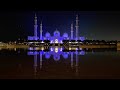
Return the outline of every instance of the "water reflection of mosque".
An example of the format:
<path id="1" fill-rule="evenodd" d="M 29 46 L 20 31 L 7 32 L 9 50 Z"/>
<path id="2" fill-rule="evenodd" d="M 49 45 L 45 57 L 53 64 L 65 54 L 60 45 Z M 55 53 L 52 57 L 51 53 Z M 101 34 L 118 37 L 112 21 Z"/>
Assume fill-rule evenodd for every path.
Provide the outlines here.
<path id="1" fill-rule="evenodd" d="M 33 55 L 34 57 L 34 72 L 36 76 L 37 70 L 38 62 L 38 58 L 40 62 L 40 70 L 42 67 L 43 55 L 44 55 L 46 59 L 50 59 L 51 56 L 53 56 L 53 58 L 55 61 L 59 61 L 60 60 L 60 56 L 61 56 L 65 59 L 67 59 L 69 56 L 70 54 L 71 58 L 70 56 L 71 60 L 70 58 L 71 62 L 71 67 L 72 69 L 74 67 L 73 62 L 74 62 L 73 58 L 75 54 L 75 58 L 76 62 L 75 60 L 76 73 L 78 73 L 78 68 L 79 64 L 78 66 L 79 59 L 78 56 L 81 55 L 85 55 L 85 51 L 82 50 L 78 52 L 79 51 L 75 51 L 63 52 L 63 48 L 57 48 L 59 47 L 51 48 L 53 47 L 49 48 L 51 50 L 47 51 L 42 50 L 38 51 L 36 50 L 30 51 L 32 50 L 28 51 L 28 55 Z M 39 55 L 39 58 L 38 57 Z"/>

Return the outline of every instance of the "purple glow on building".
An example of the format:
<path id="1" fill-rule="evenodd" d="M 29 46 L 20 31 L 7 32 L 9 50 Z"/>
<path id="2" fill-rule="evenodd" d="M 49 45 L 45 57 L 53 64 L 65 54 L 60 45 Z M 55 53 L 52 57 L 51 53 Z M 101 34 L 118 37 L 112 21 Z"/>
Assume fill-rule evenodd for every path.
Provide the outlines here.
<path id="1" fill-rule="evenodd" d="M 39 36 L 37 32 L 38 32 L 37 28 L 38 30 L 37 26 L 38 27 L 37 21 L 37 17 L 35 13 L 34 24 L 34 36 L 28 36 L 28 40 L 50 40 L 50 43 L 62 43 L 63 40 L 71 40 L 69 39 L 75 40 L 79 40 L 84 41 L 85 39 L 85 37 L 79 37 L 79 33 L 78 35 L 79 31 L 78 33 L 79 29 L 79 22 L 78 15 L 76 15 L 76 21 L 75 30 L 76 28 L 75 37 L 73 33 L 74 28 L 73 23 L 71 24 L 70 31 L 71 35 L 68 35 L 68 33 L 63 33 L 63 35 L 61 35 L 61 34 L 57 29 L 53 32 L 53 36 L 50 36 L 52 35 L 48 32 L 47 31 L 44 37 L 43 34 L 43 26 L 42 22 L 38 25 L 40 25 L 40 32 L 39 30 L 40 34 Z M 74 37 L 76 38 L 73 38 Z"/>
<path id="2" fill-rule="evenodd" d="M 38 37 L 32 36 L 28 36 L 28 40 L 38 40 L 40 38 Z"/>
<path id="3" fill-rule="evenodd" d="M 51 38 L 51 36 L 49 32 L 48 31 L 45 35 L 46 40 L 50 40 Z"/>
<path id="4" fill-rule="evenodd" d="M 79 37 L 79 40 L 84 41 L 85 39 L 85 37 Z"/>
<path id="5" fill-rule="evenodd" d="M 32 36 L 28 36 L 28 40 L 34 40 L 34 37 Z"/>

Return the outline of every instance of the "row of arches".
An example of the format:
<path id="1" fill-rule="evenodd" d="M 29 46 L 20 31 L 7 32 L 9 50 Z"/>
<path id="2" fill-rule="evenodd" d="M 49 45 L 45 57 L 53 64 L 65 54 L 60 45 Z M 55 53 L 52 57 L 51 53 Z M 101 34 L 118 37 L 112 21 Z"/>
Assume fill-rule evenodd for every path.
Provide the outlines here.
<path id="1" fill-rule="evenodd" d="M 51 35 L 48 31 L 45 35 L 46 38 L 55 37 L 60 37 L 60 32 L 56 30 L 55 32 L 54 30 L 54 34 L 53 32 L 54 36 L 51 36 Z M 68 34 L 66 33 L 64 33 L 62 37 L 64 38 L 68 38 Z"/>

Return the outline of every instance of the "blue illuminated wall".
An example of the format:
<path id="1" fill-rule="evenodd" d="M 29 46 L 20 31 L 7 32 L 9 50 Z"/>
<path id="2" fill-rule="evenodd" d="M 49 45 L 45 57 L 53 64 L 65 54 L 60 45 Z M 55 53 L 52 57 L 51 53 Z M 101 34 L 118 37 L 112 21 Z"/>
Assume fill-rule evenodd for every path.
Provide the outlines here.
<path id="1" fill-rule="evenodd" d="M 51 35 L 48 31 L 45 35 L 44 37 L 43 35 L 43 40 L 50 40 L 52 42 L 50 43 L 55 43 L 56 42 L 57 43 L 56 39 L 57 40 L 59 41 L 57 42 L 60 43 L 64 40 L 70 40 L 70 36 L 69 38 L 68 33 L 64 33 L 64 34 L 60 36 L 60 32 L 58 31 L 54 31 L 53 36 L 51 36 Z M 28 40 L 39 40 L 39 37 L 36 38 L 35 36 L 28 36 Z M 85 39 L 85 37 L 79 37 L 79 40 L 84 41 Z M 75 40 L 75 39 L 74 38 L 74 40 Z"/>
<path id="2" fill-rule="evenodd" d="M 32 36 L 28 36 L 28 40 L 38 40 L 39 38 L 40 37 Z"/>

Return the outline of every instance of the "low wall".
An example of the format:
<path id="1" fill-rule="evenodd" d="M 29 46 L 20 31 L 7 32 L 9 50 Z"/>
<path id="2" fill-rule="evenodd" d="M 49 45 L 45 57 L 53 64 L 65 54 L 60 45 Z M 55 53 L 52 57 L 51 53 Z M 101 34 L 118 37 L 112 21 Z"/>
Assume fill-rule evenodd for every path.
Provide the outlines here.
<path id="1" fill-rule="evenodd" d="M 29 48 L 29 46 L 27 45 L 7 45 L 6 48 Z"/>

